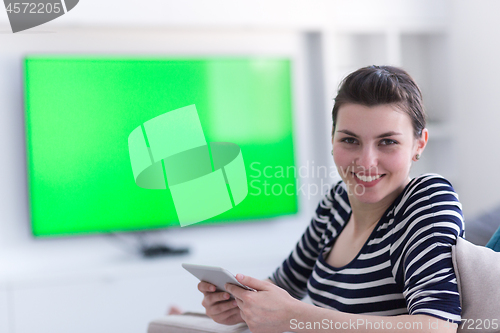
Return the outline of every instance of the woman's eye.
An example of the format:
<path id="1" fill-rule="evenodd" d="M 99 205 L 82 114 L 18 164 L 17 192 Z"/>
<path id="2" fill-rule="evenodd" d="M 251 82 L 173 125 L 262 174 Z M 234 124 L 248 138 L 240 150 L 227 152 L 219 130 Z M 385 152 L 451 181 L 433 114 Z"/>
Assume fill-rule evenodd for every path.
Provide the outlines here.
<path id="1" fill-rule="evenodd" d="M 390 139 L 384 139 L 382 140 L 381 140 L 380 144 L 383 145 L 387 145 L 385 146 L 390 145 L 396 144 L 398 143 L 394 140 Z"/>
<path id="2" fill-rule="evenodd" d="M 348 144 L 353 144 L 357 143 L 357 140 L 353 138 L 351 138 L 347 137 L 349 138 L 344 138 L 340 141 Z"/>

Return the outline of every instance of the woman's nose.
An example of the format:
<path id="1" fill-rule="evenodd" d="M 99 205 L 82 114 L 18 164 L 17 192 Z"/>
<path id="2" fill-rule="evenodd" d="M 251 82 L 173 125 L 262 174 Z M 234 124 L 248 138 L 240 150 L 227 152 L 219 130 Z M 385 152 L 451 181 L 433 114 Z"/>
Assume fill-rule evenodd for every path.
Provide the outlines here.
<path id="1" fill-rule="evenodd" d="M 378 162 L 378 158 L 377 153 L 375 150 L 370 147 L 363 147 L 363 149 L 361 150 L 356 162 L 357 165 L 364 168 L 364 169 L 368 170 L 377 166 Z"/>

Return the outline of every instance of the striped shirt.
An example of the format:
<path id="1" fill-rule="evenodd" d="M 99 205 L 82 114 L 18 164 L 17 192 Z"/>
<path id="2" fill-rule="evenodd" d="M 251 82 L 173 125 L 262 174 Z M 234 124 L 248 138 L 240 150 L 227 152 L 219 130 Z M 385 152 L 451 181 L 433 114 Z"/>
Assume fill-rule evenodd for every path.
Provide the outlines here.
<path id="1" fill-rule="evenodd" d="M 460 324 L 461 310 L 457 283 L 452 261 L 451 248 L 456 242 L 457 237 L 464 235 L 461 205 L 453 188 L 447 180 L 437 174 L 425 174 L 411 180 L 405 188 L 383 215 L 355 259 L 343 267 L 333 267 L 325 261 L 336 239 L 349 219 L 351 212 L 346 186 L 342 180 L 333 186 L 320 203 L 310 224 L 292 252 L 270 278 L 277 285 L 286 290 L 295 298 L 301 299 L 308 293 L 314 305 L 349 313 L 386 316 L 406 314 L 424 314 Z"/>

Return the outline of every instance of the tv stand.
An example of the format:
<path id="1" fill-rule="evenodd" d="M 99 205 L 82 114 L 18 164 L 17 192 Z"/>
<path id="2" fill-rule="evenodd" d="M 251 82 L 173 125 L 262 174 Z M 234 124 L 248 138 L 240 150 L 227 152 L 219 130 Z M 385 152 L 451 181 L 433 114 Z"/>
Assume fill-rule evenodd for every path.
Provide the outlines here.
<path id="1" fill-rule="evenodd" d="M 184 255 L 189 253 L 189 248 L 184 246 L 175 246 L 167 245 L 168 241 L 162 236 L 169 230 L 160 230 L 154 231 L 148 230 L 150 231 L 141 231 L 129 233 L 110 233 L 107 235 L 119 243 L 121 249 L 135 254 L 139 254 L 145 258 L 151 258 L 167 256 L 175 256 Z"/>
<path id="2" fill-rule="evenodd" d="M 163 245 L 148 245 L 150 246 L 145 246 L 140 249 L 140 251 L 143 257 L 148 258 L 164 256 L 174 256 L 188 254 L 189 252 L 189 248 L 185 247 L 181 248 L 174 248 L 169 246 Z"/>

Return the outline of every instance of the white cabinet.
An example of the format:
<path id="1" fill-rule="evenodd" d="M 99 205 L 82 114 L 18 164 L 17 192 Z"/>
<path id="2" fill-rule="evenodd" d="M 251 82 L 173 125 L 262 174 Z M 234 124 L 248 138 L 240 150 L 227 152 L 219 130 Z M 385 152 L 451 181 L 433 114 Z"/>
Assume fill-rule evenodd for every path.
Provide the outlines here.
<path id="1" fill-rule="evenodd" d="M 198 280 L 182 269 L 178 260 L 169 261 L 160 259 L 165 265 L 165 269 L 157 269 L 155 273 L 150 270 L 144 270 L 144 274 L 139 274 L 142 265 L 134 265 L 135 276 L 127 277 L 125 272 L 117 272 L 116 276 L 100 277 L 98 272 L 95 277 L 78 280 L 55 279 L 51 281 L 33 281 L 30 286 L 13 288 L 12 297 L 13 329 L 9 330 L 8 321 L 0 320 L 0 333 L 48 333 L 61 332 L 84 333 L 92 332 L 97 333 L 119 332 L 126 333 L 145 332 L 150 321 L 165 314 L 170 306 L 175 305 L 184 310 L 204 312 L 204 308 L 201 305 L 202 296 L 197 289 Z M 277 267 L 273 264 L 246 265 L 242 262 L 238 265 L 230 265 L 232 273 L 243 272 L 252 276 L 264 278 Z M 0 313 L 3 319 L 9 312 L 5 303 Z M 4 300 L 4 293 L 0 293 L 0 301 Z M 187 256 L 186 261 L 192 262 Z"/>
<path id="2" fill-rule="evenodd" d="M 449 50 L 449 36 L 445 30 L 401 33 L 401 43 L 402 65 L 415 79 L 421 88 L 428 117 L 429 140 L 428 145 L 420 161 L 414 164 L 413 171 L 414 176 L 426 172 L 433 172 L 441 174 L 453 183 L 458 181 L 456 166 L 456 152 L 454 134 L 451 129 L 453 122 L 452 112 L 450 63 Z"/>
<path id="3" fill-rule="evenodd" d="M 9 309 L 9 294 L 7 288 L 4 288 L 0 286 L 0 333 L 9 333 L 10 326 Z"/>
<path id="4" fill-rule="evenodd" d="M 196 283 L 186 278 L 186 274 L 178 275 L 146 277 L 130 279 L 122 278 L 106 281 L 93 281 L 85 283 L 64 283 L 60 285 L 44 286 L 15 290 L 13 294 L 15 314 L 15 333 L 37 332 L 41 333 L 66 332 L 80 333 L 89 332 L 145 332 L 149 321 L 164 314 L 169 304 L 177 304 L 185 309 L 200 310 L 199 299 L 202 294 L 190 297 L 189 289 L 195 291 Z"/>
<path id="5" fill-rule="evenodd" d="M 201 305 L 202 295 L 197 289 L 198 280 L 182 268 L 182 262 L 222 266 L 234 274 L 241 273 L 261 279 L 267 278 L 287 256 L 307 225 L 309 220 L 300 217 L 274 221 L 172 230 L 164 233 L 175 244 L 190 244 L 190 254 L 178 257 L 146 259 L 120 251 L 109 238 L 73 239 L 42 243 L 23 251 L 3 252 L 0 258 L 0 319 L 0 333 L 61 333 L 65 332 L 80 333 L 104 333 L 115 332 L 130 333 L 145 332 L 150 321 L 166 314 L 170 306 L 175 305 L 186 311 L 205 311 Z"/>
<path id="6" fill-rule="evenodd" d="M 201 305 L 202 295 L 197 289 L 198 280 L 180 267 L 178 259 L 171 261 L 160 259 L 166 267 L 153 272 L 144 269 L 144 274 L 137 274 L 141 269 L 140 265 L 134 265 L 135 276 L 127 277 L 124 271 L 113 276 L 99 278 L 99 272 L 93 277 L 80 281 L 69 279 L 39 282 L 35 281 L 28 287 L 16 287 L 12 292 L 13 329 L 9 330 L 8 321 L 0 320 L 0 333 L 48 333 L 61 332 L 84 333 L 107 333 L 111 332 L 132 333 L 145 332 L 150 321 L 165 314 L 170 306 L 175 305 L 186 311 L 205 311 Z M 231 265 L 232 273 L 243 272 L 251 276 L 264 278 L 277 267 L 273 264 L 246 265 L 242 262 L 238 265 Z M 5 304 L 0 312 L 1 319 L 7 319 L 8 310 Z M 4 293 L 0 293 L 0 301 L 4 300 Z M 191 262 L 188 256 L 185 260 Z"/>

